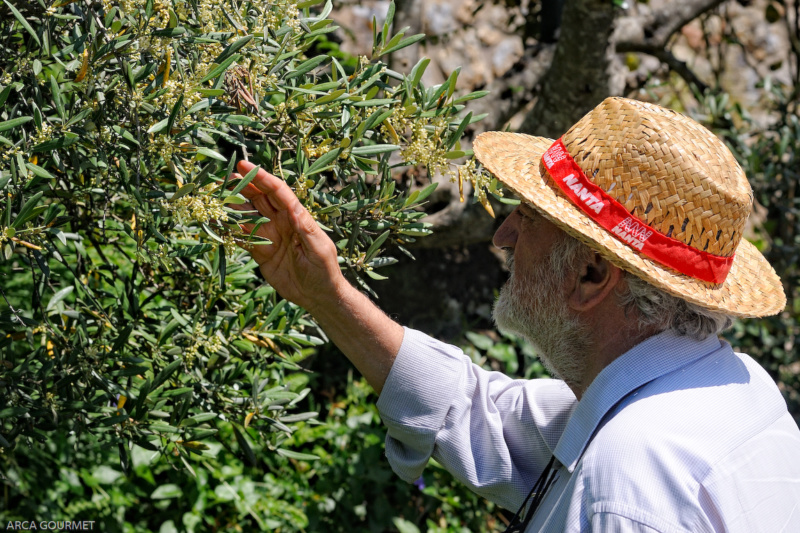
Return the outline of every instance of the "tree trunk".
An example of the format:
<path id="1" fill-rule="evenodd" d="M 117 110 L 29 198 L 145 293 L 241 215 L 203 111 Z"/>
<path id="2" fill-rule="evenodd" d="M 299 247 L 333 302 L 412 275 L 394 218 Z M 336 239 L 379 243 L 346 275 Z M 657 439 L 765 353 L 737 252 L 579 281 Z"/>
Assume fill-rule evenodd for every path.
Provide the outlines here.
<path id="1" fill-rule="evenodd" d="M 615 19 L 620 10 L 608 0 L 567 0 L 564 9 L 559 40 L 551 66 L 544 76 L 538 94 L 538 99 L 533 109 L 525 118 L 519 130 L 524 133 L 554 137 L 560 136 L 581 117 L 608 96 L 621 94 L 624 88 L 624 76 L 620 62 L 616 58 L 614 43 L 611 39 Z"/>

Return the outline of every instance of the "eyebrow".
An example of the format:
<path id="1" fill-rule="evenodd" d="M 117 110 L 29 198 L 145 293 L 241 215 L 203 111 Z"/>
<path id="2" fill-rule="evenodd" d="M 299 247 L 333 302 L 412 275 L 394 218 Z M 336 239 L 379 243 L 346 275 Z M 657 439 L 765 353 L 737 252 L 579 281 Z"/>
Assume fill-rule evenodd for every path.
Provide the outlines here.
<path id="1" fill-rule="evenodd" d="M 535 220 L 539 215 L 535 209 L 523 204 L 520 204 L 519 209 L 520 214 L 526 218 L 533 220 Z"/>

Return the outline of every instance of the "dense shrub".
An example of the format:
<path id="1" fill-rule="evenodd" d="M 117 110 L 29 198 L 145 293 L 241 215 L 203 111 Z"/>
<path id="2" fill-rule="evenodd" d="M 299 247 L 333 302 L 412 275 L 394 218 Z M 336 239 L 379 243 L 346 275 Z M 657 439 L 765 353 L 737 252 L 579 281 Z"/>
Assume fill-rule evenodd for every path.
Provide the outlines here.
<path id="1" fill-rule="evenodd" d="M 755 241 L 781 277 L 787 297 L 787 305 L 784 312 L 776 316 L 758 320 L 739 321 L 729 336 L 736 347 L 756 357 L 778 383 L 796 420 L 800 423 L 800 364 L 798 342 L 800 337 L 800 213 L 800 94 L 797 87 L 788 87 L 765 79 L 763 87 L 764 108 L 768 110 L 771 122 L 765 127 L 757 127 L 740 106 L 730 105 L 725 95 L 709 99 L 709 115 L 740 161 L 750 180 L 757 206 L 756 212 Z"/>
<path id="2" fill-rule="evenodd" d="M 74 451 L 96 447 L 96 459 L 107 468 L 112 455 L 117 455 L 122 473 L 132 475 L 136 461 L 133 451 L 160 454 L 163 468 L 177 467 L 198 475 L 215 445 L 247 464 L 268 467 L 275 460 L 310 461 L 316 456 L 294 450 L 293 430 L 318 416 L 316 410 L 297 412 L 310 388 L 291 385 L 300 362 L 326 340 L 305 311 L 285 301 L 259 279 L 254 263 L 235 243 L 258 238 L 241 233 L 239 221 L 267 222 L 256 213 L 244 214 L 228 206 L 244 202 L 239 192 L 255 174 L 236 182 L 229 177 L 237 159 L 250 159 L 287 181 L 338 246 L 342 267 L 353 282 L 370 291 L 365 279 L 383 279 L 376 270 L 395 261 L 408 243 L 431 232 L 419 207 L 434 188 L 412 189 L 395 171 L 413 164 L 456 178 L 454 159 L 466 155 L 457 144 L 467 125 L 481 117 L 460 116 L 464 102 L 482 94 L 456 95 L 457 70 L 443 85 L 427 88 L 419 81 L 428 62 L 422 59 L 407 76 L 390 70 L 380 58 L 421 38 L 389 35 L 393 5 L 385 25 L 376 28 L 373 58 L 349 58 L 325 37 L 335 29 L 328 17 L 332 5 L 312 0 L 303 3 L 200 0 L 60 0 L 53 4 L 4 0 L 0 7 L 0 184 L 4 199 L 0 208 L 0 452 L 6 504 L 29 495 L 37 505 L 32 476 L 57 456 L 67 470 Z M 467 166 L 458 179 L 486 180 Z M 124 497 L 128 503 L 147 494 L 135 492 Z"/>

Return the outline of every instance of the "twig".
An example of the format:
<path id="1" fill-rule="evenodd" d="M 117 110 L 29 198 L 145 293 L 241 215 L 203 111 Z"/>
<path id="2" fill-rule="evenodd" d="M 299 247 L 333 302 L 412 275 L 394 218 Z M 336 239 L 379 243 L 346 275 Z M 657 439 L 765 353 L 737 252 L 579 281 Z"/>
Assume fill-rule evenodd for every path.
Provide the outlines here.
<path id="1" fill-rule="evenodd" d="M 688 66 L 686 62 L 680 60 L 669 50 L 661 46 L 641 44 L 643 45 L 636 45 L 632 43 L 621 43 L 617 45 L 617 52 L 624 53 L 634 52 L 648 54 L 658 59 L 683 78 L 688 83 L 696 86 L 699 92 L 703 93 L 709 86 L 699 78 Z"/>

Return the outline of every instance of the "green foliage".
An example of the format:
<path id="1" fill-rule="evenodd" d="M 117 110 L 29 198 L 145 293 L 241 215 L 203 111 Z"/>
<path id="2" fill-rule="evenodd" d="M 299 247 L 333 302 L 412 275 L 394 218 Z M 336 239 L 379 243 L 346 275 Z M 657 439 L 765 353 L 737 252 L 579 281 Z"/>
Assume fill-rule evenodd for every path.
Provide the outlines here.
<path id="1" fill-rule="evenodd" d="M 755 211 L 754 242 L 765 255 L 782 279 L 787 298 L 787 306 L 784 312 L 774 317 L 738 321 L 728 335 L 735 347 L 757 358 L 779 384 L 796 419 L 800 422 L 800 366 L 797 341 L 800 334 L 800 204 L 800 121 L 798 117 L 800 98 L 797 87 L 790 88 L 765 80 L 763 93 L 764 103 L 772 122 L 764 128 L 757 128 L 750 117 L 741 107 L 730 102 L 726 94 L 707 94 L 702 100 L 702 119 L 725 139 L 747 174 L 754 192 L 754 199 L 760 207 Z"/>
<path id="2" fill-rule="evenodd" d="M 109 449 L 98 440 L 89 442 L 61 433 L 48 440 L 44 446 L 16 455 L 17 467 L 11 471 L 19 492 L 0 513 L 2 520 L 94 520 L 101 531 L 182 531 L 189 532 L 241 530 L 318 531 L 371 531 L 488 532 L 502 530 L 499 509 L 467 490 L 434 462 L 419 482 L 411 485 L 397 480 L 382 452 L 385 433 L 375 407 L 376 395 L 365 382 L 334 371 L 345 383 L 340 395 L 333 395 L 322 404 L 315 404 L 312 396 L 303 401 L 304 408 L 320 410 L 323 422 L 307 421 L 299 423 L 291 438 L 292 456 L 271 455 L 257 440 L 252 445 L 260 464 L 252 468 L 228 447 L 212 441 L 202 455 L 196 477 L 176 465 L 177 459 L 173 454 L 160 455 L 135 445 L 131 454 L 131 472 L 127 477 L 115 463 L 116 450 Z M 309 383 L 292 383 L 293 390 L 310 385 L 315 389 L 326 388 L 327 375 L 313 374 Z M 222 430 L 228 439 L 233 439 L 230 426 Z"/>
<path id="3" fill-rule="evenodd" d="M 383 279 L 375 270 L 392 263 L 407 243 L 431 232 L 419 208 L 434 187 L 414 191 L 393 176 L 400 167 L 423 164 L 429 171 L 457 175 L 451 158 L 462 155 L 458 142 L 466 124 L 481 117 L 460 116 L 463 100 L 481 95 L 456 96 L 457 70 L 443 85 L 427 88 L 419 81 L 427 63 L 423 60 L 406 76 L 393 71 L 377 58 L 419 38 L 388 35 L 391 19 L 375 37 L 375 59 L 359 58 L 348 68 L 330 54 L 314 55 L 332 30 L 330 2 L 313 12 L 316 3 L 185 0 L 59 1 L 49 8 L 42 2 L 3 2 L 0 26 L 0 192 L 0 274 L 4 278 L 0 303 L 0 462 L 7 485 L 24 494 L 26 474 L 14 456 L 25 447 L 25 462 L 47 447 L 98 446 L 99 463 L 110 469 L 109 454 L 117 454 L 121 472 L 133 476 L 139 454 L 157 454 L 161 463 L 200 475 L 210 449 L 220 446 L 251 468 L 284 458 L 306 462 L 315 459 L 292 449 L 302 443 L 292 433 L 318 416 L 316 410 L 297 411 L 310 389 L 292 385 L 303 380 L 299 363 L 326 340 L 305 311 L 281 299 L 270 286 L 262 286 L 250 257 L 235 244 L 269 245 L 241 231 L 240 222 L 265 223 L 267 219 L 230 208 L 245 201 L 239 193 L 254 173 L 238 181 L 230 176 L 237 159 L 248 158 L 287 181 L 338 246 L 342 269 L 367 291 L 366 278 Z M 183 481 L 154 485 L 155 493 L 133 491 L 129 498 L 168 501 Z M 284 502 L 285 512 L 296 521 L 296 512 Z"/>
<path id="4" fill-rule="evenodd" d="M 471 357 L 474 363 L 493 370 L 502 372 L 509 376 L 530 379 L 548 377 L 547 373 L 537 356 L 534 347 L 527 341 L 521 337 L 492 330 L 478 331 L 473 329 L 464 333 L 466 342 L 461 344 L 462 350 Z"/>

